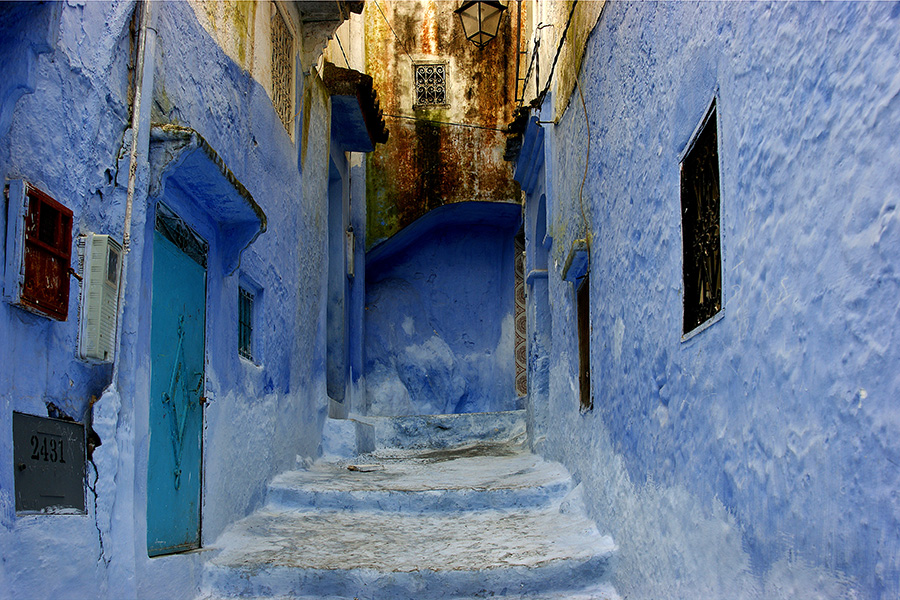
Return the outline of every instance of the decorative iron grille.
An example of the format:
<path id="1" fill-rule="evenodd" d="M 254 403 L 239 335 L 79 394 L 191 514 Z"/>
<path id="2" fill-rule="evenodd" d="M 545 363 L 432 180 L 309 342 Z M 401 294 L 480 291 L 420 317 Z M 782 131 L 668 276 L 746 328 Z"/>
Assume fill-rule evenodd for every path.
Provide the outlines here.
<path id="1" fill-rule="evenodd" d="M 280 11 L 276 6 L 273 14 L 271 27 L 272 39 L 272 80 L 273 104 L 284 126 L 289 133 L 292 131 L 293 111 L 293 54 L 294 40 L 293 35 Z"/>
<path id="2" fill-rule="evenodd" d="M 178 215 L 163 203 L 159 202 L 156 209 L 155 229 L 201 266 L 205 269 L 207 265 L 207 257 L 209 249 L 208 243 L 198 234 Z"/>
<path id="3" fill-rule="evenodd" d="M 721 273 L 719 168 L 717 146 L 717 121 L 714 103 L 706 121 L 694 144 L 682 163 L 681 188 L 683 241 L 684 315 L 683 333 L 688 333 L 712 317 L 722 309 Z"/>
<path id="4" fill-rule="evenodd" d="M 525 266 L 525 249 L 524 234 L 521 233 L 515 237 L 515 357 L 516 369 L 515 388 L 517 396 L 521 397 L 527 395 L 527 319 L 524 270 Z"/>
<path id="5" fill-rule="evenodd" d="M 254 294 L 241 286 L 239 289 L 238 323 L 239 335 L 239 342 L 238 349 L 239 355 L 253 361 L 252 342 L 252 335 L 253 325 L 252 318 L 253 314 Z"/>
<path id="6" fill-rule="evenodd" d="M 442 105 L 446 104 L 446 82 L 447 64 L 439 63 L 441 64 L 414 64 L 415 74 L 416 106 Z"/>

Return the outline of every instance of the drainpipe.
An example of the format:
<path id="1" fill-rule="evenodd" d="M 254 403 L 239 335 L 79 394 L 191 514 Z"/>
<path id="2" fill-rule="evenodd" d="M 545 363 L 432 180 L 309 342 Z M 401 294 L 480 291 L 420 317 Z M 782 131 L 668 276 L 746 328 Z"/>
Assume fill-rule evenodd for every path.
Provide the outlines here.
<path id="1" fill-rule="evenodd" d="M 149 163 L 150 106 L 152 98 L 157 34 L 156 28 L 157 2 L 153 0 L 137 0 L 135 10 L 140 12 L 140 16 L 131 127 L 132 133 L 128 183 L 124 222 L 121 272 L 118 291 L 113 371 L 110 383 L 97 403 L 92 405 L 92 422 L 103 443 L 94 453 L 92 461 L 95 477 L 92 489 L 95 500 L 95 520 L 100 542 L 100 559 L 106 568 L 106 598 L 137 598 L 135 570 L 136 564 L 135 527 L 132 512 L 134 504 L 134 449 L 126 431 L 124 440 L 118 439 L 122 408 L 119 387 L 126 282 L 128 273 L 132 212 L 139 165 Z"/>
<path id="2" fill-rule="evenodd" d="M 123 234 L 123 256 L 117 302 L 116 333 L 113 372 L 109 388 L 118 388 L 119 370 L 121 355 L 122 326 L 129 258 L 132 212 L 139 160 L 149 161 L 150 110 L 154 83 L 155 57 L 157 37 L 156 22 L 157 15 L 156 2 L 149 0 L 138 0 L 141 12 L 139 30 L 137 63 L 131 123 L 132 136 L 130 154 L 129 172 Z M 144 102 L 144 89 L 148 92 L 150 97 Z"/>

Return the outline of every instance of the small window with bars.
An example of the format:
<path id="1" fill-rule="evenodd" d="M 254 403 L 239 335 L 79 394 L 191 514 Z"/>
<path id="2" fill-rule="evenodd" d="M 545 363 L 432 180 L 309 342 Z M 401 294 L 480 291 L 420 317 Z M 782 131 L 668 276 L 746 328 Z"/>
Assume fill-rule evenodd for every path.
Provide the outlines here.
<path id="1" fill-rule="evenodd" d="M 683 248 L 684 308 L 683 333 L 688 334 L 716 315 L 722 308 L 722 278 L 720 232 L 720 202 L 719 161 L 717 147 L 717 128 L 716 107 L 713 103 L 697 136 L 682 162 L 681 169 L 681 192 Z"/>
<path id="2" fill-rule="evenodd" d="M 447 104 L 447 94 L 446 85 L 448 68 L 446 63 L 431 63 L 427 64 L 414 64 L 414 71 L 415 91 L 416 95 L 415 106 L 442 106 Z"/>
<path id="3" fill-rule="evenodd" d="M 579 283 L 576 292 L 576 304 L 579 358 L 578 363 L 580 405 L 581 411 L 590 411 L 593 407 L 593 400 L 591 386 L 591 369 L 590 360 L 591 356 L 590 343 L 591 332 L 590 313 L 590 289 L 589 274 L 585 274 L 583 278 Z"/>
<path id="4" fill-rule="evenodd" d="M 253 343 L 254 308 L 255 294 L 243 286 L 239 286 L 238 309 L 238 352 L 240 356 L 252 361 L 254 360 Z"/>
<path id="5" fill-rule="evenodd" d="M 272 59 L 271 73 L 272 79 L 272 98 L 275 109 L 286 130 L 293 136 L 294 63 L 294 35 L 283 13 L 276 2 L 273 6 L 271 26 L 271 37 Z"/>

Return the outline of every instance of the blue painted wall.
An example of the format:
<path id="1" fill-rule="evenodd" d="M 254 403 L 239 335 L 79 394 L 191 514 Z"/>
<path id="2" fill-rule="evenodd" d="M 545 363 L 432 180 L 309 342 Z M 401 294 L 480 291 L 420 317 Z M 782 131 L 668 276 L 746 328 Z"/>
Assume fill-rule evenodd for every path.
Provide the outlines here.
<path id="1" fill-rule="evenodd" d="M 514 246 L 513 237 L 518 227 L 519 206 L 473 202 L 440 207 L 387 242 L 387 246 L 370 250 L 366 275 L 365 352 L 368 415 L 442 414 L 507 410 L 518 407 L 514 386 L 513 326 Z"/>
<path id="2" fill-rule="evenodd" d="M 599 526 L 612 532 L 620 549 L 617 589 L 629 598 L 841 597 L 896 598 L 900 593 L 900 421 L 898 413 L 900 223 L 895 205 L 900 193 L 900 81 L 896 64 L 900 45 L 900 3 L 609 3 L 590 39 L 580 75 L 588 118 L 576 90 L 558 127 L 547 125 L 546 162 L 552 328 L 549 395 L 530 398 L 537 449 L 566 463 L 583 481 Z M 724 304 L 721 320 L 688 341 L 681 340 L 683 286 L 679 183 L 679 159 L 714 98 L 718 109 Z M 590 236 L 593 412 L 579 414 L 573 291 L 559 276 L 571 244 L 587 230 Z M 579 197 L 590 125 L 591 147 L 583 198 L 589 226 L 582 222 Z M 536 211 L 539 194 L 531 195 L 527 210 Z"/>
<path id="3" fill-rule="evenodd" d="M 158 14 L 154 90 L 147 90 L 155 123 L 171 123 L 198 131 L 269 216 L 268 229 L 244 252 L 236 272 L 225 268 L 232 230 L 217 225 L 204 208 L 217 200 L 189 187 L 190 178 L 152 190 L 145 155 L 138 169 L 128 279 L 119 394 L 105 394 L 92 412 L 103 442 L 88 467 L 87 516 L 15 516 L 10 433 L 0 434 L 0 590 L 25 597 L 194 597 L 203 557 L 198 554 L 146 559 L 145 537 L 148 394 L 153 211 L 160 198 L 176 208 L 211 244 L 207 301 L 204 468 L 203 542 L 209 545 L 227 524 L 260 506 L 269 477 L 294 465 L 297 456 L 317 456 L 321 427 L 328 410 L 325 388 L 325 295 L 327 256 L 325 229 L 329 150 L 329 99 L 315 73 L 297 74 L 297 106 L 307 117 L 296 119 L 293 140 L 281 123 L 263 87 L 225 55 L 185 2 L 154 3 Z M 1 36 L 0 126 L 8 127 L 0 138 L 0 173 L 5 178 L 26 178 L 74 211 L 74 230 L 109 233 L 121 240 L 128 171 L 130 26 L 134 1 L 3 5 L 1 15 L 15 14 L 15 30 L 35 28 L 29 35 Z M 0 302 L 0 428 L 10 432 L 12 410 L 46 416 L 49 400 L 80 421 L 91 418 L 90 397 L 100 396 L 112 377 L 109 365 L 94 366 L 75 360 L 78 286 L 73 279 L 68 322 L 53 322 Z M 237 302 L 239 281 L 253 283 L 260 290 L 256 328 L 258 356 L 252 363 L 237 355 Z"/>
<path id="4" fill-rule="evenodd" d="M 59 3 L 5 3 L 2 8 L 3 33 L 0 45 L 0 95 L 0 175 L 4 180 L 25 178 L 74 211 L 74 231 L 114 232 L 120 240 L 125 191 L 114 184 L 116 161 L 128 117 L 127 72 L 129 7 L 94 4 L 64 7 Z M 47 402 L 55 403 L 64 413 L 82 422 L 90 418 L 89 401 L 109 384 L 111 369 L 108 365 L 92 366 L 74 359 L 77 333 L 78 283 L 72 279 L 67 322 L 59 322 L 36 316 L 0 301 L 0 463 L 0 585 L 3 595 L 26 595 L 64 598 L 106 594 L 106 580 L 98 534 L 91 498 L 97 479 L 89 464 L 86 495 L 89 515 L 15 517 L 11 425 L 12 411 L 48 416 Z M 103 42 L 89 51 L 82 46 L 85 36 L 104 30 Z M 0 201 L 3 227 L 0 236 L 6 237 L 6 201 Z M 5 244 L 0 244 L 0 270 L 6 265 Z M 104 230 L 105 223 L 116 223 L 112 231 Z"/>

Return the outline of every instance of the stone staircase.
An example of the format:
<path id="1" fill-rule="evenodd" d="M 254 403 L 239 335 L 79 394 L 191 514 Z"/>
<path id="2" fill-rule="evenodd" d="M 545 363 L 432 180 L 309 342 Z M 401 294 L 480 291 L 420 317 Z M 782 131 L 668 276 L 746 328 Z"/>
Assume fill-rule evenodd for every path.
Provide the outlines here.
<path id="1" fill-rule="evenodd" d="M 324 442 L 327 457 L 307 469 L 288 472 L 276 477 L 269 486 L 266 506 L 230 527 L 216 542 L 205 565 L 203 599 L 282 598 L 341 600 L 405 600 L 497 598 L 595 600 L 618 598 L 608 580 L 615 549 L 612 539 L 602 535 L 585 515 L 579 489 L 562 466 L 529 453 L 523 445 L 525 416 L 518 411 L 508 413 L 360 419 L 348 427 L 346 422 L 334 425 Z M 344 442 L 329 440 L 335 430 L 342 434 Z M 353 447 L 371 450 L 361 455 L 346 451 Z M 327 451 L 342 448 L 344 457 Z"/>

